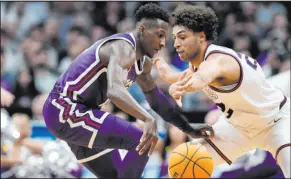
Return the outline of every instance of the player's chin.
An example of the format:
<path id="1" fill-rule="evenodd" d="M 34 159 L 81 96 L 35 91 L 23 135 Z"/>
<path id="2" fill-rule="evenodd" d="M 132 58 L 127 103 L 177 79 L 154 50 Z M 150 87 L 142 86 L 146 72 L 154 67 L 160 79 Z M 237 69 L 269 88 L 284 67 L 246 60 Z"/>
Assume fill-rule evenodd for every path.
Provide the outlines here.
<path id="1" fill-rule="evenodd" d="M 188 60 L 188 58 L 182 55 L 179 55 L 180 59 L 185 62 L 189 61 Z"/>
<path id="2" fill-rule="evenodd" d="M 155 54 L 156 53 L 150 52 L 152 53 L 147 53 L 147 56 L 151 58 L 153 58 Z"/>

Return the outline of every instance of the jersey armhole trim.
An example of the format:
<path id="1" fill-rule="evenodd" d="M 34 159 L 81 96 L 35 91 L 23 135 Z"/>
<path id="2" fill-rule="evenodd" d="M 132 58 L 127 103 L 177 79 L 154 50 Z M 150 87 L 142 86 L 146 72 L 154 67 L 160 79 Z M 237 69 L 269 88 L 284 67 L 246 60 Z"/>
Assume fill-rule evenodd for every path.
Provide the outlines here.
<path id="1" fill-rule="evenodd" d="M 211 52 L 206 56 L 205 61 L 206 61 L 208 57 L 212 54 L 217 53 L 228 55 L 232 57 L 236 60 L 239 65 L 240 69 L 240 75 L 238 84 L 236 86 L 229 90 L 222 90 L 214 87 L 210 85 L 209 86 L 211 89 L 217 92 L 222 93 L 228 93 L 233 92 L 238 89 L 241 85 L 243 80 L 243 70 L 242 65 L 240 61 L 235 55 L 222 51 L 218 50 L 215 50 Z"/>
<path id="2" fill-rule="evenodd" d="M 99 56 L 99 50 L 102 46 L 103 44 L 111 40 L 123 40 L 127 42 L 131 45 L 132 45 L 133 48 L 136 52 L 136 48 L 134 44 L 129 40 L 123 37 L 111 37 L 113 38 L 109 38 L 101 42 L 98 46 L 95 51 L 95 60 L 99 62 L 100 61 L 101 63 Z M 135 40 L 134 41 L 135 43 Z"/>

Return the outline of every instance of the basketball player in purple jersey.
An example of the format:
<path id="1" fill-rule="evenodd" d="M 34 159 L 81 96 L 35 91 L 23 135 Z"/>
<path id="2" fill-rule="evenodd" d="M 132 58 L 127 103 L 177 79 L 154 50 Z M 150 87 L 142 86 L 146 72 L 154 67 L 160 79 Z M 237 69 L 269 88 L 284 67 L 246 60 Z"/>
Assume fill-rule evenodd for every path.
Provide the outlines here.
<path id="1" fill-rule="evenodd" d="M 84 164 L 88 169 L 98 177 L 117 178 L 140 178 L 144 168 L 148 160 L 148 156 L 152 153 L 157 141 L 157 126 L 154 117 L 147 111 L 140 106 L 126 90 L 135 80 L 144 92 L 150 105 L 157 105 L 161 106 L 157 112 L 169 122 L 177 126 L 192 137 L 209 137 L 203 132 L 206 130 L 211 130 L 211 126 L 203 125 L 190 126 L 183 118 L 175 106 L 169 102 L 156 86 L 150 75 L 152 61 L 148 61 L 165 46 L 165 39 L 168 32 L 169 14 L 165 10 L 154 4 L 146 4 L 138 9 L 135 15 L 137 26 L 133 32 L 128 34 L 116 34 L 100 40 L 95 43 L 76 58 L 65 73 L 61 75 L 47 99 L 43 108 L 43 113 L 46 124 L 51 133 L 68 143 L 79 162 Z M 122 110 L 138 119 L 144 121 L 145 125 L 143 132 L 128 121 L 119 118 L 99 109 L 105 104 L 110 101 Z M 128 152 L 122 162 L 117 149 L 126 149 Z"/>

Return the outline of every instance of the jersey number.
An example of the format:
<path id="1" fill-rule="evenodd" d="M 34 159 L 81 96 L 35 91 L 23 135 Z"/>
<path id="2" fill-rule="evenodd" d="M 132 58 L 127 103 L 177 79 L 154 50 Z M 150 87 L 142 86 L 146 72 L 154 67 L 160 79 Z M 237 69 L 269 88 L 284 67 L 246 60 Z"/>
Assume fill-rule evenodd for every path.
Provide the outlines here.
<path id="1" fill-rule="evenodd" d="M 224 103 L 216 103 L 216 105 L 220 108 L 223 113 L 226 111 L 226 108 Z M 229 108 L 227 111 L 227 116 L 225 116 L 229 119 L 232 115 L 234 111 L 233 110 Z"/>
<path id="2" fill-rule="evenodd" d="M 246 55 L 245 54 L 245 59 L 248 65 L 255 70 L 257 69 L 257 62 L 255 59 L 253 64 L 251 61 L 250 61 L 248 56 Z M 237 54 L 240 58 L 241 60 L 242 58 L 242 54 L 238 53 Z"/>

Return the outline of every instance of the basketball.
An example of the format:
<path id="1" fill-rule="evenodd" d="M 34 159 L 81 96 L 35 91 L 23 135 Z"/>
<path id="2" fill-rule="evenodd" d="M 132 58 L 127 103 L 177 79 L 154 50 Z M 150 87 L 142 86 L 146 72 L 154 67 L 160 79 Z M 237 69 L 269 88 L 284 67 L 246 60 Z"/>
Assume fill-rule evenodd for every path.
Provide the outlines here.
<path id="1" fill-rule="evenodd" d="M 175 148 L 171 154 L 169 162 L 168 167 L 169 176 L 172 178 L 210 178 L 212 174 L 214 166 L 211 154 L 208 153 L 205 147 L 198 143 L 194 142 L 188 142 L 182 144 Z"/>

